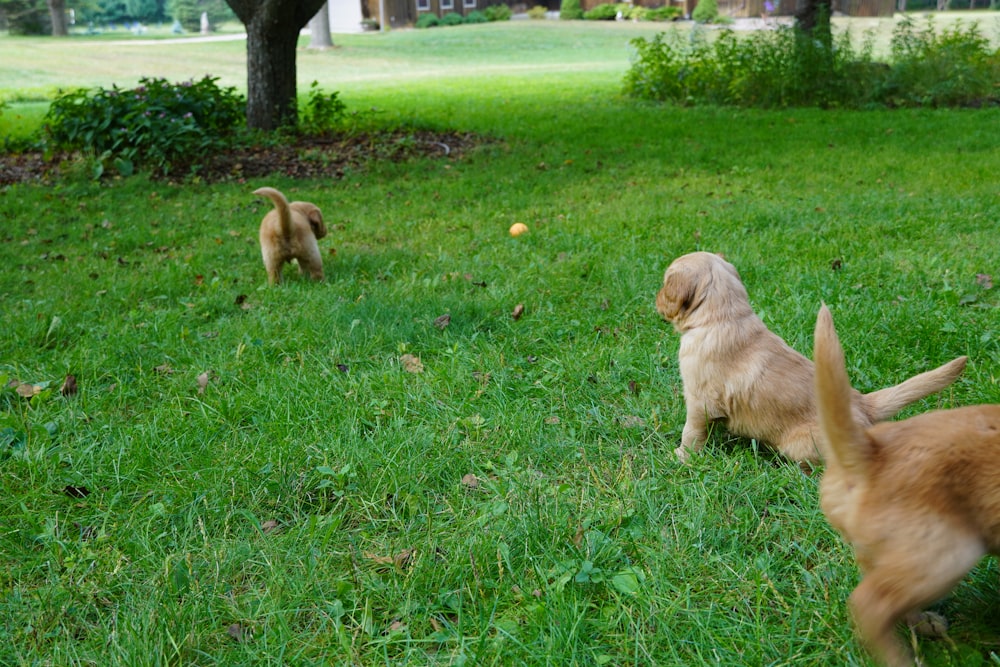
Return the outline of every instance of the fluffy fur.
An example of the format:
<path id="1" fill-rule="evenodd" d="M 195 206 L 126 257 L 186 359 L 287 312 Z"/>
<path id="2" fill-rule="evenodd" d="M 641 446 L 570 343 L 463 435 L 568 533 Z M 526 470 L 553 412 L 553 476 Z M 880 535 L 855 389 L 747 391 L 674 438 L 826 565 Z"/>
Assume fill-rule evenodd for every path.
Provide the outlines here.
<path id="1" fill-rule="evenodd" d="M 849 599 L 859 636 L 884 663 L 896 667 L 915 664 L 913 655 L 895 633 L 896 624 L 948 593 L 986 553 L 1000 554 L 1000 406 L 988 405 L 930 412 L 898 422 L 881 423 L 871 426 L 858 411 L 845 369 L 844 356 L 828 308 L 820 308 L 815 331 L 815 390 L 826 466 L 820 488 L 822 510 L 829 521 L 854 548 L 863 579 Z"/>
<path id="2" fill-rule="evenodd" d="M 819 460 L 817 417 L 813 398 L 814 364 L 769 330 L 751 308 L 745 288 L 735 268 L 718 255 L 699 251 L 679 257 L 667 268 L 657 299 L 657 311 L 681 334 L 679 360 L 687 415 L 677 455 L 683 460 L 704 445 L 709 423 L 724 419 L 730 432 L 769 444 L 790 459 L 806 463 Z M 867 426 L 891 417 L 908 404 L 946 387 L 963 371 L 967 359 L 962 356 L 934 370 L 916 376 L 900 384 L 868 394 L 850 390 L 857 421 Z"/>
<path id="3" fill-rule="evenodd" d="M 296 201 L 289 203 L 283 194 L 274 188 L 264 187 L 254 190 L 254 194 L 269 198 L 276 208 L 266 214 L 261 223 L 259 235 L 263 260 L 267 272 L 269 285 L 281 283 L 282 268 L 284 264 L 293 260 L 297 261 L 300 273 L 307 271 L 313 280 L 322 280 L 324 276 L 322 261 L 317 241 L 326 236 L 327 231 L 319 208 L 312 203 Z"/>

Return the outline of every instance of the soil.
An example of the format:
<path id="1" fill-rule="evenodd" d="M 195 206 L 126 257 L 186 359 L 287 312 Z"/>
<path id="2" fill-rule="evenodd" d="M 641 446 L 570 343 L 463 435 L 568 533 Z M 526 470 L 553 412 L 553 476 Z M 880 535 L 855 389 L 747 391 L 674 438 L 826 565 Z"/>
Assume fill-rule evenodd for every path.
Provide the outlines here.
<path id="1" fill-rule="evenodd" d="M 195 177 L 204 182 L 236 181 L 279 174 L 296 178 L 341 178 L 347 171 L 363 169 L 370 162 L 387 160 L 398 162 L 422 157 L 456 160 L 473 147 L 489 142 L 486 138 L 470 133 L 417 130 L 399 130 L 390 132 L 341 135 L 303 136 L 276 145 L 237 147 L 205 158 L 198 164 L 191 163 L 175 165 L 169 174 L 154 174 L 154 178 L 162 180 L 184 180 Z M 47 156 L 41 152 L 28 152 L 0 154 L 0 186 L 28 182 L 51 182 L 83 161 L 79 155 L 67 154 Z"/>

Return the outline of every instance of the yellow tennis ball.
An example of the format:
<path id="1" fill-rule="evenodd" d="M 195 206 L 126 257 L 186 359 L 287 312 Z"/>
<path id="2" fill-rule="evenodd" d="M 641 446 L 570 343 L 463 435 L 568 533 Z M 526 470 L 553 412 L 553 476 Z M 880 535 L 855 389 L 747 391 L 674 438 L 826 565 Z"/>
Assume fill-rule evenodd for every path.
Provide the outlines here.
<path id="1" fill-rule="evenodd" d="M 509 232 L 511 236 L 516 237 L 527 232 L 528 232 L 528 227 L 523 223 L 517 222 L 510 227 Z"/>

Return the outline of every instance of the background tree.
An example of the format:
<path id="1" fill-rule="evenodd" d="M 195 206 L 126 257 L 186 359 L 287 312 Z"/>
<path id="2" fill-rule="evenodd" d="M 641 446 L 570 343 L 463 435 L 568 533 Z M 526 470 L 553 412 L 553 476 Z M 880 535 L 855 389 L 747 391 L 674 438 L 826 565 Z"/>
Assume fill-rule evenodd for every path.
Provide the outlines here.
<path id="1" fill-rule="evenodd" d="M 65 0 L 47 0 L 47 4 L 49 12 L 51 24 L 51 35 L 59 37 L 68 36 L 68 26 L 66 12 Z"/>
<path id="2" fill-rule="evenodd" d="M 313 18 L 309 21 L 310 39 L 310 48 L 317 49 L 325 49 L 332 48 L 333 44 L 331 36 L 329 4 L 327 0 Z"/>
<path id="3" fill-rule="evenodd" d="M 245 24 L 247 35 L 247 68 L 248 72 L 247 121 L 250 128 L 268 130 L 284 125 L 295 125 L 297 116 L 296 95 L 296 49 L 300 32 L 326 0 L 226 0 L 236 15 Z"/>

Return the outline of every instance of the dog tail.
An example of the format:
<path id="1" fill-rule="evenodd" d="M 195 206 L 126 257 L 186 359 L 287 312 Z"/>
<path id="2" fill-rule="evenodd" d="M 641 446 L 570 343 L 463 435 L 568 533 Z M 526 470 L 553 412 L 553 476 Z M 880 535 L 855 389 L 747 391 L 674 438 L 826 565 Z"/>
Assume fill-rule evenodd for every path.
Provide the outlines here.
<path id="1" fill-rule="evenodd" d="M 288 239 L 291 234 L 291 224 L 289 204 L 285 196 L 279 191 L 270 187 L 261 187 L 254 191 L 254 194 L 268 198 L 273 202 L 274 206 L 278 213 L 283 238 Z"/>
<path id="2" fill-rule="evenodd" d="M 872 442 L 854 417 L 852 406 L 852 389 L 846 371 L 843 349 L 836 332 L 830 312 L 824 303 L 818 314 L 814 338 L 815 382 L 817 409 L 821 431 L 825 437 L 824 458 L 828 465 L 837 463 L 849 473 L 862 473 L 867 466 L 872 454 Z"/>
<path id="3" fill-rule="evenodd" d="M 917 375 L 897 385 L 879 390 L 864 396 L 872 422 L 886 421 L 907 405 L 938 391 L 951 384 L 964 371 L 968 357 L 961 356 L 935 369 Z"/>

